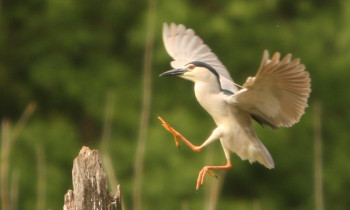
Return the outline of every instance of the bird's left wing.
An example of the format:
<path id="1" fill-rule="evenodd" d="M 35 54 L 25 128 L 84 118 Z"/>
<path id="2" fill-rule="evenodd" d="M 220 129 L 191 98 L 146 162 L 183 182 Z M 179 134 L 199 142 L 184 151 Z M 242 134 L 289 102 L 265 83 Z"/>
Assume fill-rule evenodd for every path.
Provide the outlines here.
<path id="1" fill-rule="evenodd" d="M 299 121 L 300 117 L 304 114 L 304 110 L 307 106 L 307 101 L 311 92 L 310 85 L 310 80 L 309 73 L 305 70 L 305 66 L 301 64 L 299 59 L 295 59 L 291 62 L 291 54 L 286 55 L 280 62 L 280 53 L 276 52 L 269 60 L 269 53 L 265 49 L 260 67 L 255 77 L 249 77 L 243 86 L 243 89 L 228 98 L 228 103 L 232 104 L 245 111 L 251 114 L 251 116 L 259 122 L 266 124 L 274 128 L 281 127 L 289 127 Z"/>
<path id="2" fill-rule="evenodd" d="M 218 72 L 221 85 L 223 89 L 228 90 L 234 93 L 237 92 L 237 88 L 234 83 L 229 73 L 224 65 L 220 61 L 207 45 L 203 43 L 202 39 L 198 36 L 195 33 L 192 29 L 186 29 L 184 25 L 181 24 L 177 25 L 173 23 L 169 25 L 165 23 L 163 25 L 163 40 L 166 50 L 170 56 L 174 59 L 171 63 L 172 68 L 180 68 L 189 63 L 195 61 L 201 61 L 208 64 L 214 68 Z"/>

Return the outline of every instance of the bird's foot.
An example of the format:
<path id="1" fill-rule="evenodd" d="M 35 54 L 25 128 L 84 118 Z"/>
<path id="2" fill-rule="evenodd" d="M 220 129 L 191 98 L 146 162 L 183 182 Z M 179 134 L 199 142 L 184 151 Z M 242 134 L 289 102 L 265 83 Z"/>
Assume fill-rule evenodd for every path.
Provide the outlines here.
<path id="1" fill-rule="evenodd" d="M 179 136 L 180 138 L 180 136 L 179 132 L 178 132 L 165 121 L 162 117 L 158 116 L 158 118 L 161 122 L 163 127 L 169 132 L 172 134 L 173 134 L 176 146 L 180 149 L 180 144 L 178 138 Z"/>
<path id="2" fill-rule="evenodd" d="M 197 179 L 196 190 L 198 190 L 201 184 L 202 185 L 204 183 L 204 179 L 207 172 L 208 173 L 215 178 L 218 179 L 217 175 L 215 175 L 206 165 L 199 173 L 199 175 Z"/>
<path id="3" fill-rule="evenodd" d="M 186 145 L 190 147 L 193 151 L 198 152 L 204 147 L 202 146 L 196 146 L 194 145 L 177 131 L 166 122 L 165 120 L 158 116 L 158 119 L 162 122 L 162 126 L 169 132 L 173 134 L 174 136 L 175 143 L 178 148 L 180 147 L 179 140 L 179 139 L 183 141 Z"/>

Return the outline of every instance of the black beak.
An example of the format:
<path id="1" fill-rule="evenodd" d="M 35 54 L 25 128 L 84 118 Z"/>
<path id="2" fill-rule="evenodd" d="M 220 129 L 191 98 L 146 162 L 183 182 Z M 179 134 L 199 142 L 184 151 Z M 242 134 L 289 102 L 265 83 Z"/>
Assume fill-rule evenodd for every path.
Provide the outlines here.
<path id="1" fill-rule="evenodd" d="M 183 68 L 177 68 L 179 69 L 174 69 L 164 72 L 158 76 L 161 76 L 159 77 L 166 76 L 173 76 L 180 75 L 184 74 L 187 70 Z"/>

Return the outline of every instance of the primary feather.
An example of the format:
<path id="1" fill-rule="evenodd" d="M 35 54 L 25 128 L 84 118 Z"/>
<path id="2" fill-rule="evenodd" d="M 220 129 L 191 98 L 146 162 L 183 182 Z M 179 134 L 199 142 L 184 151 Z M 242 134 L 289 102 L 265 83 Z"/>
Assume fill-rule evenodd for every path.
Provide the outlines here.
<path id="1" fill-rule="evenodd" d="M 304 114 L 304 110 L 307 106 L 307 101 L 311 91 L 309 73 L 305 71 L 305 66 L 301 64 L 299 59 L 291 60 L 291 54 L 286 55 L 280 62 L 280 55 L 277 51 L 270 60 L 268 52 L 267 52 L 265 49 L 260 67 L 255 77 L 248 77 L 242 89 L 228 99 L 228 102 L 234 105 L 256 117 L 272 127 L 289 127 L 299 121 L 300 117 Z"/>

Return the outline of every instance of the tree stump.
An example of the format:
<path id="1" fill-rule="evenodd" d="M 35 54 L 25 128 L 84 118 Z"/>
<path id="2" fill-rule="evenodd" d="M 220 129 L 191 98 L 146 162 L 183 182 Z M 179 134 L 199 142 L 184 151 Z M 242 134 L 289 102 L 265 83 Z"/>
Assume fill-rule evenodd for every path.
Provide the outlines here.
<path id="1" fill-rule="evenodd" d="M 107 187 L 107 177 L 102 167 L 100 156 L 98 150 L 91 150 L 90 148 L 83 146 L 78 155 L 74 160 L 72 173 L 73 185 L 73 190 L 68 190 L 64 197 L 64 210 L 122 210 L 120 188 L 118 184 L 116 196 L 112 197 L 109 193 Z"/>

